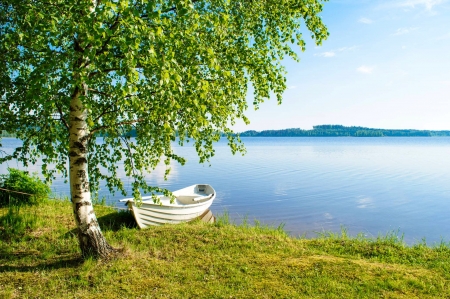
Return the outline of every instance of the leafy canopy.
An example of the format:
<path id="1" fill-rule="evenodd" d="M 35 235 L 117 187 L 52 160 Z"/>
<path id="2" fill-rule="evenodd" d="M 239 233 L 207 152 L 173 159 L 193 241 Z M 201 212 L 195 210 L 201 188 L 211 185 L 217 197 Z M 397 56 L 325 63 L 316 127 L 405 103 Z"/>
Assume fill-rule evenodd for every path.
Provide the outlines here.
<path id="1" fill-rule="evenodd" d="M 122 182 L 117 178 L 117 161 L 124 160 L 126 175 L 135 177 L 134 190 L 159 191 L 146 186 L 143 175 L 147 171 L 151 171 L 163 156 L 167 165 L 172 159 L 184 164 L 184 159 L 173 152 L 171 145 L 178 135 L 181 144 L 192 138 L 201 161 L 207 161 L 214 153 L 212 145 L 224 132 L 233 152 L 244 150 L 239 141 L 230 128 L 238 118 L 248 123 L 244 113 L 247 108 L 246 96 L 249 85 L 253 86 L 255 107 L 274 94 L 280 103 L 285 89 L 285 71 L 280 61 L 287 56 L 297 60 L 296 48 L 306 49 L 300 28 L 304 26 L 318 45 L 329 35 L 318 14 L 322 11 L 322 0 L 265 0 L 261 1 L 199 0 L 112 1 L 38 0 L 3 0 L 0 5 L 0 129 L 15 132 L 24 144 L 10 156 L 4 156 L 2 160 L 15 158 L 25 163 L 34 162 L 39 156 L 43 162 L 43 174 L 51 180 L 57 170 L 67 176 L 68 129 L 70 102 L 76 90 L 83 90 L 82 101 L 88 116 L 89 141 L 88 156 L 91 185 L 95 189 L 101 179 L 106 180 L 108 187 L 123 190 Z M 123 135 L 133 129 L 138 133 L 135 140 Z M 95 136 L 104 136 L 103 142 L 96 142 Z"/>

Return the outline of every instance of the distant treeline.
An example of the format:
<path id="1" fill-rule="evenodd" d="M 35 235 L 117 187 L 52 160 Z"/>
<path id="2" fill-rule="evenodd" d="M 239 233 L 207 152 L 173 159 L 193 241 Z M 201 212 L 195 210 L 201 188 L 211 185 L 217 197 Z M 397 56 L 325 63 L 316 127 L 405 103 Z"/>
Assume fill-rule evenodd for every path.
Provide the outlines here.
<path id="1" fill-rule="evenodd" d="M 15 134 L 14 133 L 10 133 L 6 131 L 2 130 L 4 131 L 1 131 L 0 137 L 15 137 Z"/>
<path id="2" fill-rule="evenodd" d="M 243 132 L 239 134 L 242 137 L 342 137 L 346 136 L 353 137 L 422 137 L 445 136 L 450 136 L 450 131 L 436 131 L 422 130 L 404 129 L 400 130 L 390 129 L 381 129 L 361 127 L 354 126 L 348 127 L 341 125 L 317 125 L 319 126 L 314 126 L 312 130 L 303 130 L 299 128 L 295 128 L 279 130 L 265 130 L 260 132 L 252 130 Z"/>
<path id="3" fill-rule="evenodd" d="M 311 130 L 303 130 L 299 128 L 294 128 L 279 130 L 266 130 L 258 132 L 259 131 L 249 130 L 238 134 L 242 137 L 346 137 L 344 136 L 353 137 L 431 137 L 450 136 L 450 131 L 436 131 L 424 130 L 404 129 L 400 130 L 392 129 L 379 129 L 354 126 L 348 127 L 341 125 L 317 125 Z M 136 137 L 138 132 L 134 129 L 123 135 L 132 137 Z M 14 133 L 9 133 L 5 131 L 2 131 L 0 137 L 15 137 Z M 98 134 L 97 137 L 104 137 L 104 134 Z"/>

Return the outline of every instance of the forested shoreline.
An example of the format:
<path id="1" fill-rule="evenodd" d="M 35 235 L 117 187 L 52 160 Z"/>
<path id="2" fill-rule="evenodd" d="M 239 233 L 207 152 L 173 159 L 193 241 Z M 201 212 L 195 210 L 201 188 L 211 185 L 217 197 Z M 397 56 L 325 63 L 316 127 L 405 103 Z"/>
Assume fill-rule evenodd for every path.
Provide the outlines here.
<path id="1" fill-rule="evenodd" d="M 15 137 L 15 134 L 13 133 L 8 132 L 3 130 L 4 131 L 0 131 L 0 137 Z"/>
<path id="2" fill-rule="evenodd" d="M 312 130 L 303 130 L 299 128 L 293 128 L 278 130 L 272 130 L 256 131 L 252 130 L 239 133 L 240 137 L 347 137 L 423 137 L 450 136 L 450 131 L 444 131 L 418 130 L 410 129 L 382 129 L 353 126 L 348 127 L 341 125 L 319 125 L 315 126 L 314 125 Z"/>
<path id="3" fill-rule="evenodd" d="M 370 128 L 357 126 L 329 125 L 317 125 L 311 130 L 304 130 L 300 128 L 291 128 L 279 130 L 266 130 L 260 131 L 250 130 L 238 133 L 240 137 L 441 137 L 450 136 L 450 130 L 426 130 L 404 129 L 388 129 Z M 15 133 L 4 131 L 2 131 L 0 137 L 15 137 Z M 134 129 L 123 135 L 132 137 L 136 137 L 138 132 Z M 99 134 L 98 137 L 103 137 L 103 134 Z"/>

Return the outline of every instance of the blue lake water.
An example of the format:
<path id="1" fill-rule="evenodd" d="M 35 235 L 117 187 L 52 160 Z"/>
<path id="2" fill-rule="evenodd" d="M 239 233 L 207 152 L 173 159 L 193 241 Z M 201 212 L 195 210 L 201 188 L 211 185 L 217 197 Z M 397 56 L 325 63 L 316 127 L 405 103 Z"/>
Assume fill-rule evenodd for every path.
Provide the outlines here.
<path id="1" fill-rule="evenodd" d="M 158 168 L 147 177 L 148 183 L 174 190 L 196 183 L 209 183 L 217 190 L 217 197 L 211 208 L 216 215 L 227 211 L 231 219 L 239 223 L 245 218 L 251 223 L 255 219 L 272 226 L 284 225 L 284 229 L 294 236 L 315 237 L 317 232 L 329 231 L 340 232 L 342 226 L 352 235 L 359 233 L 374 237 L 397 231 L 407 243 L 412 244 L 425 240 L 429 244 L 450 240 L 450 138 L 445 137 L 433 138 L 350 138 L 304 137 L 298 138 L 242 138 L 248 151 L 245 156 L 231 154 L 224 140 L 215 145 L 216 155 L 211 160 L 211 166 L 199 164 L 195 151 L 192 147 L 183 147 L 173 144 L 177 153 L 187 158 L 187 165 L 171 164 L 172 171 L 167 181 L 163 180 L 164 168 Z M 69 186 L 59 179 L 52 185 L 56 193 L 68 194 Z M 110 204 L 123 197 L 118 193 L 113 195 L 103 188 L 99 196 L 105 196 Z M 3 150 L 9 150 L 21 141 L 13 139 L 2 139 Z M 5 173 L 7 165 L 0 166 L 0 173 Z M 132 180 L 122 176 L 127 186 Z M 33 171 L 40 169 L 37 165 L 28 168 Z M 9 162 L 9 167 L 19 167 L 14 163 Z"/>

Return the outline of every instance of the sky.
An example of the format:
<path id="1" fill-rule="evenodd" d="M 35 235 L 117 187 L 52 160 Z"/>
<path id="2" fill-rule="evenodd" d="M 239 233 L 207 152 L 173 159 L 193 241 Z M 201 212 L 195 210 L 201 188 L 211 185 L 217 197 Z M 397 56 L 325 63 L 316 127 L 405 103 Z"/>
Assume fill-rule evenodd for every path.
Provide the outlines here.
<path id="1" fill-rule="evenodd" d="M 237 131 L 294 128 L 311 129 L 313 125 L 334 124 L 393 129 L 450 130 L 450 0 L 331 0 L 324 3 L 324 10 L 321 16 L 331 36 L 320 46 L 316 46 L 312 40 L 307 40 L 306 51 L 300 53 L 300 63 L 287 59 L 283 61 L 287 71 L 287 80 L 288 90 L 285 91 L 282 104 L 278 105 L 274 98 L 260 105 L 260 110 L 254 111 L 250 93 L 249 98 L 249 109 L 246 114 L 250 120 L 249 126 L 240 121 L 233 128 Z M 303 36 L 309 36 L 305 28 Z"/>

